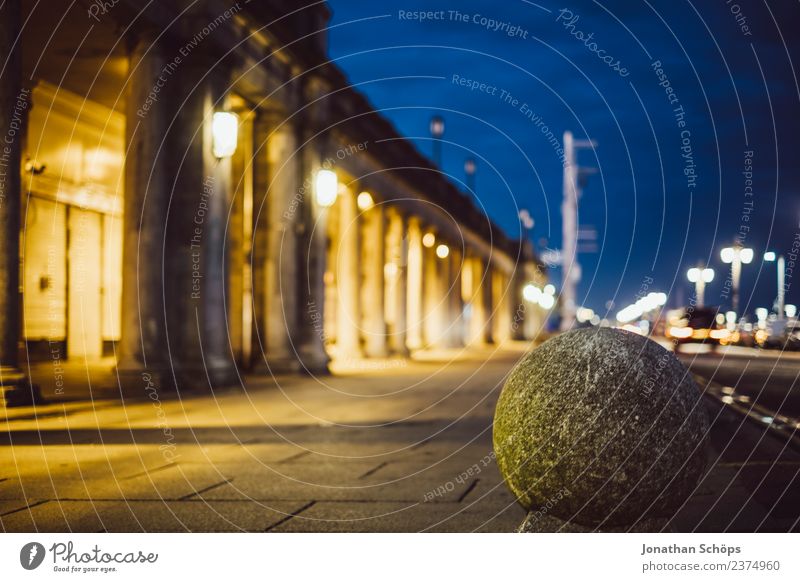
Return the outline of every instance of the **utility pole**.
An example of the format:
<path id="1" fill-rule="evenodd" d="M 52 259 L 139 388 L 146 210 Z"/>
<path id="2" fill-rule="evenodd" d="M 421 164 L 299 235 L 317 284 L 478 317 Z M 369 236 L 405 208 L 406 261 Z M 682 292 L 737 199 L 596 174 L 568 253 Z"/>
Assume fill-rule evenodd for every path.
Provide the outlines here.
<path id="1" fill-rule="evenodd" d="M 595 148 L 598 144 L 593 140 L 575 140 L 570 131 L 565 131 L 563 138 L 564 159 L 563 176 L 562 229 L 562 285 L 560 307 L 561 322 L 560 327 L 563 332 L 569 329 L 575 324 L 576 308 L 576 289 L 581 277 L 581 269 L 577 257 L 578 229 L 578 202 L 582 194 L 582 183 L 586 175 L 594 172 L 594 168 L 582 168 L 577 165 L 577 150 Z"/>
<path id="2" fill-rule="evenodd" d="M 785 260 L 784 256 L 780 255 L 777 260 L 777 277 L 778 287 L 777 304 L 778 316 L 781 318 L 785 317 L 785 272 L 786 274 Z"/>

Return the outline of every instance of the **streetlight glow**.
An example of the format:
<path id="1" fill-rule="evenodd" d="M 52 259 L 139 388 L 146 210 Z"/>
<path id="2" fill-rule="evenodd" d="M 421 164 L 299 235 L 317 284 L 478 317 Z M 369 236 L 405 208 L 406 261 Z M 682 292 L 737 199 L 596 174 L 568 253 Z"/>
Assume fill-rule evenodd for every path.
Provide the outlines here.
<path id="1" fill-rule="evenodd" d="M 687 278 L 690 282 L 695 284 L 695 290 L 697 306 L 702 308 L 704 305 L 704 301 L 705 285 L 713 280 L 714 276 L 714 272 L 713 269 L 706 267 L 692 267 L 687 272 Z"/>
<path id="2" fill-rule="evenodd" d="M 553 295 L 543 294 L 539 299 L 539 304 L 542 308 L 547 309 L 551 309 L 555 304 L 555 299 Z"/>
<path id="3" fill-rule="evenodd" d="M 734 259 L 735 253 L 734 249 L 730 247 L 727 247 L 722 249 L 720 253 L 721 259 L 724 263 L 728 264 L 732 263 Z"/>
<path id="4" fill-rule="evenodd" d="M 238 117 L 235 113 L 227 112 L 215 112 L 212 117 L 212 127 L 213 155 L 219 159 L 231 157 L 236 151 L 238 139 Z"/>
<path id="5" fill-rule="evenodd" d="M 432 232 L 428 232 L 423 236 L 422 241 L 423 245 L 427 248 L 432 248 L 434 245 L 436 240 L 435 236 Z"/>
<path id="6" fill-rule="evenodd" d="M 787 317 L 792 318 L 796 316 L 797 312 L 797 308 L 795 305 L 791 304 L 786 304 L 785 307 L 785 313 Z"/>
<path id="7" fill-rule="evenodd" d="M 550 284 L 548 284 L 544 287 L 543 291 L 545 295 L 549 295 L 551 296 L 555 294 L 555 289 L 554 285 Z"/>
<path id="8" fill-rule="evenodd" d="M 475 175 L 476 170 L 476 164 L 475 160 L 471 158 L 467 158 L 464 165 L 465 173 L 469 176 Z"/>
<path id="9" fill-rule="evenodd" d="M 436 250 L 436 254 L 440 259 L 444 259 L 448 257 L 450 252 L 448 246 L 444 244 L 441 244 L 437 246 Z"/>
<path id="10" fill-rule="evenodd" d="M 324 208 L 331 207 L 336 201 L 338 194 L 338 177 L 334 171 L 322 169 L 317 172 L 314 187 L 316 200 L 319 205 Z"/>
<path id="11" fill-rule="evenodd" d="M 522 293 L 524 298 L 527 302 L 534 303 L 538 303 L 541 297 L 542 293 L 540 289 L 531 283 L 524 286 Z"/>
<path id="12" fill-rule="evenodd" d="M 436 138 L 441 138 L 444 134 L 445 128 L 444 119 L 439 116 L 432 116 L 430 123 L 430 131 L 432 136 Z"/>
<path id="13" fill-rule="evenodd" d="M 721 258 L 724 263 L 731 264 L 732 298 L 731 296 L 732 311 L 737 313 L 739 306 L 739 290 L 741 275 L 741 269 L 743 264 L 748 264 L 753 261 L 754 253 L 753 249 L 744 247 L 737 241 L 733 247 L 727 247 L 722 249 L 720 253 Z"/>
<path id="14" fill-rule="evenodd" d="M 769 262 L 774 262 L 776 259 L 776 253 L 772 251 L 767 251 L 769 252 L 765 252 L 763 257 L 764 261 Z"/>

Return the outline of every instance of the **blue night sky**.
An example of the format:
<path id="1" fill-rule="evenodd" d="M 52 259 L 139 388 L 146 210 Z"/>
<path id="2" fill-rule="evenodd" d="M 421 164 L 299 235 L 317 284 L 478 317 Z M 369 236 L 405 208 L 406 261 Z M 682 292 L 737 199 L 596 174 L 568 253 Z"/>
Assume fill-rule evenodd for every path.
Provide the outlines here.
<path id="1" fill-rule="evenodd" d="M 757 260 L 743 269 L 742 304 L 746 313 L 771 304 L 775 296 L 775 264 L 759 260 L 766 248 L 789 252 L 799 228 L 800 93 L 791 62 L 800 62 L 800 4 L 788 0 L 777 2 L 708 0 L 692 2 L 681 0 L 550 3 L 509 0 L 503 2 L 420 0 L 365 2 L 330 0 L 334 15 L 329 33 L 330 53 L 357 87 L 427 156 L 431 153 L 427 124 L 436 111 L 446 119 L 443 169 L 455 181 L 464 180 L 463 161 L 470 154 L 478 159 L 477 196 L 491 218 L 513 236 L 520 236 L 518 208 L 529 208 L 536 221 L 532 236 L 538 247 L 561 248 L 562 165 L 555 148 L 533 120 L 540 119 L 559 139 L 569 129 L 579 138 L 596 138 L 599 148 L 582 152 L 578 161 L 599 171 L 589 178 L 580 207 L 580 223 L 598 229 L 598 253 L 580 255 L 583 271 L 578 302 L 605 314 L 606 301 L 615 300 L 613 312 L 633 301 L 648 276 L 654 279 L 650 289 L 669 293 L 670 305 L 687 304 L 690 292 L 685 269 L 705 261 L 718 272 L 706 293 L 706 303 L 727 305 L 721 294 L 727 271 L 718 254 L 742 229 L 746 246 L 755 248 Z M 401 11 L 444 11 L 442 20 L 421 21 L 401 17 Z M 672 104 L 651 64 L 659 60 L 678 101 Z M 745 196 L 745 157 L 752 150 L 753 196 Z M 454 75 L 488 85 L 486 91 L 471 90 L 452 81 Z M 787 292 L 787 302 L 800 304 L 800 281 Z M 691 161 L 683 157 L 681 133 L 688 130 Z M 481 24 L 480 16 L 502 23 L 496 32 Z M 683 106 L 685 127 L 679 128 L 675 110 Z M 696 176 L 693 187 L 684 172 L 690 164 Z M 453 17 L 451 9 L 467 15 L 467 22 Z M 561 274 L 555 268 L 550 275 L 557 284 Z M 518 102 L 502 99 L 502 90 Z"/>

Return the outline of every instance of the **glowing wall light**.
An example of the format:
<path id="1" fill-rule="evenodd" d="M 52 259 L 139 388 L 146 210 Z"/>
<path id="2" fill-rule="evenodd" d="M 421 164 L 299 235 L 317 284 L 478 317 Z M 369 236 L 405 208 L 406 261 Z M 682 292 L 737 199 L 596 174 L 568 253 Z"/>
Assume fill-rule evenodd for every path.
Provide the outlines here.
<path id="1" fill-rule="evenodd" d="M 212 120 L 213 155 L 217 158 L 224 158 L 231 157 L 236 151 L 238 139 L 238 116 L 230 112 L 214 112 Z"/>
<path id="2" fill-rule="evenodd" d="M 315 178 L 315 195 L 318 205 L 326 208 L 331 206 L 335 203 L 338 193 L 338 178 L 335 172 L 323 169 L 318 171 Z"/>
<path id="3" fill-rule="evenodd" d="M 366 211 L 374 206 L 374 201 L 372 196 L 369 192 L 365 191 L 359 194 L 357 198 L 357 203 L 359 210 Z"/>
<path id="4" fill-rule="evenodd" d="M 434 245 L 436 240 L 435 236 L 432 232 L 428 232 L 423 236 L 422 241 L 423 245 L 427 248 L 432 248 Z"/>
<path id="5" fill-rule="evenodd" d="M 447 258 L 449 255 L 450 251 L 448 246 L 444 244 L 441 244 L 437 246 L 436 251 L 436 255 L 441 259 Z"/>

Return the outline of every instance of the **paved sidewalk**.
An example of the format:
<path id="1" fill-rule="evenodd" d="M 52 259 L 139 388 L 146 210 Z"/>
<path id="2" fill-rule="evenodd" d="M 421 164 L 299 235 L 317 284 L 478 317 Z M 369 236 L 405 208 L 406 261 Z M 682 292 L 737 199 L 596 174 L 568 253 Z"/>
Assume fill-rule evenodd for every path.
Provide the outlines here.
<path id="1" fill-rule="evenodd" d="M 33 409 L 8 409 L 8 421 L 0 424 L 0 524 L 8 531 L 513 531 L 525 516 L 502 484 L 491 453 L 491 427 L 494 404 L 505 377 L 526 346 L 512 344 L 505 349 L 426 354 L 424 361 L 395 360 L 352 362 L 336 367 L 333 377 L 247 378 L 247 391 L 232 390 L 212 396 L 140 402 L 123 406 L 112 400 L 66 402 Z"/>
<path id="2" fill-rule="evenodd" d="M 491 429 L 495 401 L 506 376 L 526 347 L 512 343 L 502 349 L 429 354 L 421 361 L 396 360 L 353 362 L 338 367 L 331 377 L 247 378 L 247 391 L 232 390 L 210 396 L 120 404 L 112 400 L 64 402 L 33 409 L 11 409 L 0 423 L 0 524 L 5 531 L 479 531 L 512 532 L 525 516 L 501 482 L 492 454 Z M 732 413 L 712 406 L 715 417 L 710 473 L 670 526 L 678 531 L 795 531 L 800 498 L 796 479 L 800 457 Z"/>

